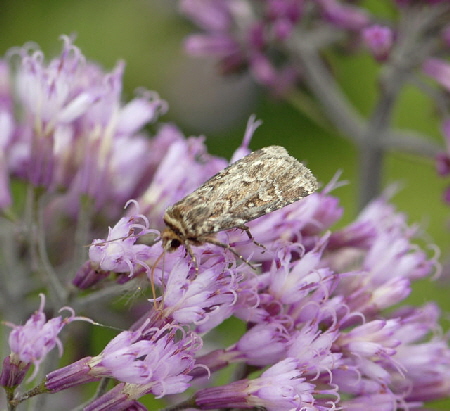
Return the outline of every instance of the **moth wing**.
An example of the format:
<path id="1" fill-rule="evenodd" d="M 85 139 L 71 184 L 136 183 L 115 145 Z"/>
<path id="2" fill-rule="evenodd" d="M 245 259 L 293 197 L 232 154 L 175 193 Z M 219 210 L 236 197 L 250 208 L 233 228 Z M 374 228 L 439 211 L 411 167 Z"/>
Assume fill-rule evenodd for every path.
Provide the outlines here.
<path id="1" fill-rule="evenodd" d="M 168 209 L 165 213 L 182 222 L 187 236 L 198 237 L 241 226 L 247 222 L 288 205 L 308 195 L 317 190 L 318 184 L 315 178 L 309 169 L 288 154 L 284 147 L 270 146 L 254 152 L 232 164 L 207 181 L 203 185 Z"/>

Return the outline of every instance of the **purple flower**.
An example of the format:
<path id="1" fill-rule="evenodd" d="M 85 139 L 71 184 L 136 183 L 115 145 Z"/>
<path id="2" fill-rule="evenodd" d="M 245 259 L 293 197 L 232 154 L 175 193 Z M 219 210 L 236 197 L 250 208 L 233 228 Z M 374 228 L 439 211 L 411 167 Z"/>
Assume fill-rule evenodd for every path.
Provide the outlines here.
<path id="1" fill-rule="evenodd" d="M 190 15 L 191 18 L 201 27 L 213 31 L 219 32 L 228 29 L 232 23 L 232 18 L 229 7 L 226 0 L 213 0 L 205 3 L 201 0 L 185 0 L 180 3 L 180 7 L 183 12 Z M 236 3 L 235 7 L 239 7 Z"/>
<path id="2" fill-rule="evenodd" d="M 439 175 L 442 176 L 446 176 L 450 175 L 450 158 L 448 154 L 444 153 L 439 153 L 436 158 L 436 169 Z"/>
<path id="3" fill-rule="evenodd" d="M 435 58 L 428 58 L 424 63 L 422 68 L 425 73 L 433 78 L 443 87 L 448 90 L 450 90 L 450 66 L 447 61 Z"/>
<path id="4" fill-rule="evenodd" d="M 41 363 L 49 352 L 56 346 L 62 354 L 62 344 L 58 336 L 65 325 L 75 320 L 81 319 L 91 321 L 86 318 L 76 317 L 73 311 L 70 307 L 64 307 L 59 311 L 64 310 L 70 311 L 71 316 L 64 318 L 59 316 L 46 321 L 46 317 L 43 311 L 45 302 L 45 296 L 40 294 L 41 300 L 41 304 L 39 308 L 27 321 L 24 326 L 19 326 L 8 323 L 6 324 L 13 328 L 9 336 L 9 344 L 11 352 L 8 363 L 4 362 L 4 366 L 0 379 L 4 384 L 6 380 L 14 386 L 18 384 L 24 376 L 23 369 L 27 370 L 30 364 L 35 364 L 35 369 L 29 380 L 34 378 L 37 374 Z M 17 378 L 10 376 L 11 372 L 18 372 Z"/>
<path id="5" fill-rule="evenodd" d="M 437 336 L 425 343 L 425 338 L 436 326 L 439 310 L 431 304 L 422 308 L 405 307 L 392 314 L 393 319 L 385 321 L 376 320 L 356 327 L 347 333 L 342 333 L 334 348 L 340 346 L 343 354 L 342 359 L 347 367 L 333 371 L 334 376 L 333 381 L 338 384 L 341 390 L 359 395 L 355 398 L 343 403 L 352 410 L 359 404 L 363 404 L 371 398 L 380 396 L 381 403 L 402 404 L 412 404 L 438 398 L 448 385 L 448 373 L 449 353 L 447 343 Z"/>
<path id="6" fill-rule="evenodd" d="M 339 233 L 334 233 L 338 236 L 343 235 L 346 240 L 341 243 L 347 247 L 331 255 L 330 262 L 336 270 L 345 271 L 357 267 L 356 271 L 347 273 L 338 286 L 339 293 L 346 296 L 346 303 L 354 309 L 366 314 L 378 312 L 409 296 L 411 281 L 429 275 L 434 270 L 435 262 L 429 259 L 424 252 L 411 244 L 410 240 L 415 234 L 416 228 L 407 227 L 404 215 L 395 212 L 392 207 L 382 198 L 371 202 L 353 224 Z M 359 244 L 350 239 L 352 235 L 359 240 Z M 362 240 L 361 233 L 367 238 Z M 334 241 L 342 241 L 332 237 Z"/>
<path id="7" fill-rule="evenodd" d="M 328 380 L 323 378 L 332 370 L 341 367 L 344 363 L 340 360 L 342 355 L 336 351 L 335 347 L 336 341 L 340 334 L 337 327 L 331 328 L 325 332 L 319 329 L 319 322 L 311 322 L 302 325 L 302 327 L 292 333 L 289 343 L 289 347 L 285 355 L 288 357 L 292 357 L 297 359 L 301 365 L 300 367 L 305 374 L 309 374 L 309 378 L 313 380 L 319 377 L 324 383 L 328 383 Z"/>
<path id="8" fill-rule="evenodd" d="M 102 352 L 94 357 L 87 357 L 63 368 L 52 372 L 46 376 L 45 387 L 54 392 L 87 382 L 97 380 L 102 377 L 109 377 L 125 383 L 121 385 L 122 389 L 118 392 L 114 391 L 114 397 L 123 398 L 124 394 L 127 400 L 136 399 L 145 394 L 152 393 L 157 397 L 185 391 L 189 386 L 189 382 L 192 378 L 188 374 L 195 366 L 194 354 L 201 346 L 201 339 L 193 333 L 183 334 L 181 338 L 176 338 L 176 332 L 179 328 L 168 325 L 159 329 L 151 328 L 145 323 L 141 328 L 135 331 L 124 331 L 111 340 Z M 112 395 L 108 393 L 95 401 L 94 404 L 102 404 Z"/>
<path id="9" fill-rule="evenodd" d="M 228 260 L 218 255 L 201 262 L 202 270 L 196 275 L 193 267 L 182 259 L 173 267 L 165 283 L 161 309 L 165 317 L 172 318 L 179 324 L 197 324 L 197 331 L 206 332 L 231 315 L 236 298 L 235 292 L 240 276 L 232 269 L 227 269 Z"/>
<path id="10" fill-rule="evenodd" d="M 239 160 L 252 152 L 249 148 L 249 145 L 255 131 L 262 123 L 262 121 L 256 119 L 255 115 L 251 115 L 248 121 L 246 130 L 244 135 L 242 144 L 234 153 L 230 161 L 230 165 L 231 164 Z"/>
<path id="11" fill-rule="evenodd" d="M 195 363 L 194 354 L 201 346 L 201 342 L 195 334 L 186 335 L 178 342 L 174 341 L 175 334 L 174 330 L 168 332 L 163 328 L 160 330 L 156 330 L 151 339 L 134 342 L 133 339 L 125 341 L 119 341 L 113 340 L 105 349 L 101 355 L 99 366 L 110 370 L 112 376 L 119 380 L 136 384 L 144 384 L 146 391 L 150 391 L 158 397 L 183 391 L 189 386 L 188 382 L 191 378 L 186 375 L 194 368 Z M 142 361 L 129 362 L 130 355 L 134 358 L 143 358 Z"/>
<path id="12" fill-rule="evenodd" d="M 256 366 L 264 366 L 273 364 L 285 358 L 290 339 L 289 333 L 283 325 L 278 323 L 268 323 L 266 324 L 257 324 L 249 330 L 241 337 L 237 343 L 225 349 L 220 349 L 211 351 L 207 354 L 202 356 L 197 359 L 197 364 L 201 365 L 190 374 L 196 378 L 221 369 L 233 363 L 244 363 Z"/>
<path id="13" fill-rule="evenodd" d="M 388 27 L 376 25 L 365 28 L 362 31 L 362 37 L 367 46 L 374 56 L 378 61 L 384 61 L 388 58 L 390 50 L 392 46 L 393 42 L 393 35 L 392 30 Z"/>
<path id="14" fill-rule="evenodd" d="M 157 233 L 157 231 L 148 229 L 149 224 L 147 218 L 141 214 L 135 214 L 128 217 L 122 217 L 113 228 L 109 228 L 109 232 L 106 239 L 97 239 L 93 241 L 89 251 L 89 258 L 92 263 L 97 263 L 100 269 L 105 271 L 108 270 L 120 273 L 126 272 L 133 276 L 136 265 L 140 265 L 146 269 L 150 270 L 145 261 L 151 256 L 150 247 L 144 244 L 134 244 L 139 237 L 151 233 Z M 137 206 L 137 202 L 133 203 Z"/>
<path id="15" fill-rule="evenodd" d="M 97 239 L 93 241 L 89 251 L 89 261 L 80 268 L 73 282 L 77 287 L 84 288 L 91 287 L 107 275 L 106 271 L 112 271 L 116 273 L 129 273 L 128 281 L 136 274 L 146 271 L 151 281 L 161 281 L 158 277 L 160 270 L 157 266 L 158 257 L 164 252 L 159 245 L 151 247 L 144 244 L 136 244 L 138 238 L 150 233 L 156 233 L 155 240 L 159 234 L 156 230 L 149 230 L 149 219 L 151 219 L 153 227 L 163 228 L 162 218 L 166 208 L 192 191 L 207 179 L 225 167 L 228 163 L 223 160 L 207 154 L 202 138 L 190 138 L 186 140 L 177 132 L 176 128 L 166 125 L 161 130 L 153 144 L 156 151 L 161 153 L 163 158 L 159 164 L 155 164 L 153 172 L 153 180 L 139 200 L 139 208 L 145 211 L 141 214 L 134 214 L 130 212 L 128 216 L 121 218 L 114 227 L 109 229 L 109 233 L 106 239 Z M 248 145 L 255 130 L 260 123 L 251 117 L 249 121 L 242 145 L 236 152 L 234 157 L 248 154 Z M 168 259 L 166 268 L 170 270 L 176 260 Z M 120 277 L 121 282 L 127 281 L 125 277 Z M 191 171 L 186 174 L 185 169 Z"/>
<path id="16" fill-rule="evenodd" d="M 302 69 L 295 55 L 295 42 L 303 39 L 306 27 L 313 27 L 318 32 L 324 31 L 323 38 L 331 39 L 330 34 L 326 32 L 331 24 L 333 30 L 354 32 L 362 29 L 370 24 L 370 17 L 364 9 L 335 0 L 318 0 L 314 2 L 307 2 L 303 0 L 278 0 L 248 1 L 244 2 L 217 0 L 207 2 L 196 0 L 184 0 L 180 2 L 180 10 L 198 25 L 204 33 L 190 35 L 185 42 L 185 49 L 192 55 L 208 55 L 219 60 L 220 71 L 224 74 L 240 72 L 247 69 L 257 82 L 264 85 L 278 95 L 286 94 L 297 82 L 302 80 Z M 343 38 L 337 35 L 331 41 L 338 42 Z M 321 39 L 320 35 L 314 32 L 310 37 Z"/>
<path id="17" fill-rule="evenodd" d="M 246 363 L 253 365 L 268 365 L 276 363 L 285 357 L 286 353 L 286 349 L 289 342 L 289 335 L 287 331 L 281 324 L 273 323 L 257 324 L 243 335 L 235 346 L 227 351 L 237 353 L 239 358 L 244 359 Z"/>
<path id="18" fill-rule="evenodd" d="M 5 61 L 0 61 L 0 125 L 2 132 L 0 136 L 0 209 L 4 209 L 11 204 L 11 197 L 9 189 L 9 164 L 14 162 L 16 156 L 20 154 L 13 151 L 10 147 L 14 136 L 15 128 L 12 106 L 13 103 L 10 89 L 11 85 L 9 81 L 9 68 Z"/>
<path id="19" fill-rule="evenodd" d="M 195 403 L 202 409 L 214 409 L 229 406 L 239 408 L 246 408 L 263 407 L 268 410 L 317 409 L 334 409 L 332 395 L 326 401 L 314 398 L 317 393 L 314 385 L 305 381 L 301 373 L 298 361 L 293 358 L 288 358 L 277 363 L 264 372 L 261 376 L 255 379 L 238 381 L 218 387 L 201 389 L 195 394 Z M 334 392 L 334 401 L 338 398 Z"/>
<path id="20" fill-rule="evenodd" d="M 397 212 L 387 201 L 388 195 L 371 202 L 353 223 L 334 233 L 326 232 L 342 213 L 342 208 L 328 192 L 338 184 L 333 180 L 323 191 L 249 223 L 254 239 L 262 242 L 267 250 L 251 242 L 237 230 L 216 233 L 217 240 L 229 244 L 252 263 L 259 263 L 257 274 L 226 250 L 211 244 L 195 246 L 199 271 L 191 265 L 183 247 L 172 253 L 164 254 L 160 243 L 152 245 L 142 263 L 151 282 L 162 289 L 161 295 L 132 329 L 153 325 L 155 331 L 178 325 L 194 327 L 195 331 L 206 335 L 227 318 L 235 316 L 251 326 L 236 343 L 226 347 L 217 347 L 197 358 L 199 368 L 187 367 L 185 375 L 196 379 L 234 363 L 242 363 L 253 367 L 272 366 L 283 371 L 272 380 L 264 373 L 259 383 L 244 379 L 225 386 L 201 389 L 196 397 L 198 407 L 209 409 L 225 406 L 264 406 L 269 408 L 302 406 L 323 409 L 339 403 L 338 396 L 342 394 L 347 398 L 342 404 L 363 404 L 368 396 L 380 396 L 380 402 L 403 404 L 411 401 L 405 386 L 420 383 L 417 377 L 402 374 L 407 367 L 415 369 L 397 354 L 427 347 L 427 342 L 405 338 L 402 333 L 413 320 L 417 329 L 422 327 L 421 321 L 436 326 L 437 317 L 425 319 L 410 312 L 395 312 L 389 317 L 382 314 L 384 309 L 396 304 L 409 295 L 412 282 L 433 272 L 436 263 L 410 241 L 417 235 L 417 227 L 408 226 L 405 215 Z M 149 390 L 146 380 L 153 373 L 146 361 L 128 364 L 129 358 L 150 358 L 150 340 L 130 332 L 119 337 L 95 360 L 90 360 L 95 377 L 108 375 L 125 383 L 117 391 L 117 402 L 135 400 Z M 134 261 L 134 239 L 140 229 L 144 234 L 149 229 L 144 219 L 130 214 L 117 225 L 117 234 L 99 242 L 100 255 L 113 256 L 116 246 L 129 247 L 130 262 Z M 282 400 L 268 387 L 279 379 L 294 395 Z M 444 361 L 441 372 L 432 375 L 433 381 L 443 387 L 448 367 Z M 447 345 L 440 338 L 430 345 L 434 357 Z M 443 390 L 424 390 L 420 398 L 438 397 Z M 241 150 L 246 148 L 255 123 L 251 121 Z M 170 182 L 166 180 L 164 188 L 169 194 Z M 106 244 L 121 240 L 110 249 Z M 276 364 L 289 364 L 289 371 Z M 148 207 L 150 213 L 157 208 Z"/>
<path id="21" fill-rule="evenodd" d="M 369 22 L 368 14 L 361 8 L 347 5 L 335 0 L 318 0 L 317 2 L 321 7 L 324 18 L 338 27 L 353 30 L 359 30 L 366 26 Z"/>
<path id="22" fill-rule="evenodd" d="M 387 321 L 375 320 L 356 327 L 352 330 L 346 333 L 342 332 L 338 338 L 336 344 L 344 354 L 343 361 L 350 369 L 357 369 L 364 376 L 368 377 L 373 380 L 386 384 L 391 382 L 388 370 L 394 368 L 398 367 L 393 358 L 396 347 L 400 345 L 401 341 L 395 338 L 394 334 L 399 325 L 397 320 L 392 319 Z"/>
<path id="23" fill-rule="evenodd" d="M 24 362 L 18 359 L 11 356 L 4 357 L 2 370 L 0 374 L 0 385 L 6 389 L 11 389 L 16 387 L 24 381 L 25 376 L 32 364 L 33 363 L 28 362 Z"/>
<path id="24" fill-rule="evenodd" d="M 333 277 L 333 272 L 327 268 L 322 268 L 319 266 L 322 254 L 328 237 L 324 237 L 317 245 L 314 249 L 306 253 L 302 253 L 302 250 L 297 251 L 294 247 L 279 251 L 277 263 L 273 263 L 269 273 L 268 286 L 269 293 L 278 301 L 283 304 L 294 304 L 301 301 L 313 292 L 317 288 L 325 285 Z M 295 257 L 296 253 L 300 254 L 300 258 Z"/>
<path id="25" fill-rule="evenodd" d="M 193 19 L 206 33 L 192 35 L 185 41 L 185 47 L 189 53 L 197 55 L 212 55 L 220 60 L 220 68 L 223 73 L 231 73 L 239 71 L 248 66 L 256 80 L 272 88 L 279 93 L 285 92 L 297 78 L 298 74 L 292 65 L 274 65 L 263 52 L 273 43 L 278 41 L 282 42 L 289 38 L 295 29 L 295 25 L 300 19 L 303 9 L 302 2 L 289 0 L 272 0 L 264 2 L 263 7 L 259 8 L 261 15 L 257 15 L 254 6 L 249 3 L 218 0 L 206 3 L 201 1 L 185 0 L 180 3 L 181 11 Z"/>
<path id="26" fill-rule="evenodd" d="M 208 33 L 206 34 L 198 34 L 188 37 L 185 42 L 185 47 L 188 52 L 197 55 L 211 54 L 219 58 L 222 63 L 222 71 L 227 72 L 233 72 L 239 69 L 245 62 L 245 58 L 238 41 L 233 38 L 229 32 L 234 25 L 234 19 L 237 17 L 245 18 L 248 14 L 246 7 L 235 2 L 229 2 L 222 0 L 214 0 L 209 2 L 205 2 L 197 0 L 186 0 L 180 2 L 181 11 L 190 17 L 201 27 Z"/>
<path id="27" fill-rule="evenodd" d="M 435 162 L 436 160 L 436 168 L 439 175 L 445 177 L 450 174 L 450 120 L 447 119 L 443 122 L 442 127 L 442 133 L 444 137 L 445 141 L 446 148 L 445 152 L 439 153 L 436 157 Z M 448 187 L 443 194 L 444 201 L 448 204 L 450 204 L 450 190 Z"/>
<path id="28" fill-rule="evenodd" d="M 145 411 L 149 410 L 143 405 L 132 398 L 136 395 L 135 386 L 124 383 L 120 383 L 106 393 L 83 408 L 84 411 L 120 411 L 124 410 L 131 411 Z"/>
<path id="29" fill-rule="evenodd" d="M 74 286 L 80 289 L 86 289 L 90 288 L 94 286 L 102 280 L 106 278 L 110 275 L 110 271 L 100 269 L 99 264 L 91 261 L 86 261 L 78 270 L 72 282 Z"/>
<path id="30" fill-rule="evenodd" d="M 406 392 L 407 401 L 428 401 L 447 394 L 450 377 L 448 370 L 450 359 L 447 342 L 441 338 L 439 329 L 436 325 L 440 314 L 438 307 L 433 302 L 419 308 L 411 307 L 403 307 L 392 314 L 401 319 L 400 326 L 394 330 L 393 336 L 403 343 L 397 347 L 393 359 L 400 367 L 394 374 L 394 384 L 397 392 Z"/>
<path id="31" fill-rule="evenodd" d="M 76 386 L 90 382 L 98 381 L 102 376 L 102 374 L 98 372 L 92 372 L 92 361 L 94 357 L 85 357 L 64 367 L 53 371 L 46 375 L 45 382 L 45 389 L 53 393 L 54 393 Z"/>
<path id="32" fill-rule="evenodd" d="M 47 322 L 41 306 L 24 326 L 14 326 L 10 336 L 11 354 L 4 359 L 0 382 L 6 389 L 11 406 L 39 393 L 54 393 L 107 377 L 115 386 L 86 406 L 87 410 L 145 409 L 138 400 L 148 393 L 158 398 L 182 393 L 202 383 L 181 406 L 203 409 L 264 407 L 269 410 L 387 409 L 422 407 L 424 402 L 448 396 L 450 352 L 446 338 L 440 334 L 438 309 L 432 303 L 416 308 L 402 304 L 415 282 L 436 272 L 437 262 L 413 242 L 420 231 L 389 203 L 389 192 L 370 203 L 351 224 L 337 230 L 332 227 L 344 213 L 339 201 L 331 193 L 339 184 L 337 174 L 322 191 L 248 223 L 254 242 L 239 228 L 209 234 L 227 247 L 192 241 L 197 265 L 182 245 L 172 253 L 163 249 L 159 236 L 166 208 L 189 193 L 230 163 L 208 154 L 203 137 L 186 137 L 173 125 L 162 125 L 151 140 L 141 133 L 142 127 L 165 109 L 165 104 L 152 93 L 144 92 L 127 104 L 120 103 L 122 63 L 109 73 L 88 62 L 67 37 L 60 56 L 46 64 L 40 52 L 27 47 L 14 52 L 18 69 L 11 74 L 0 66 L 4 89 L 0 88 L 0 121 L 4 132 L 0 146 L 4 149 L 0 181 L 0 207 L 9 207 L 9 178 L 20 177 L 30 185 L 47 189 L 45 200 L 35 204 L 40 217 L 37 233 L 30 227 L 27 253 L 44 266 L 42 270 L 57 287 L 60 279 L 51 269 L 70 266 L 64 256 L 47 256 L 44 245 L 68 244 L 66 232 L 59 233 L 53 211 L 80 217 L 77 242 L 90 222 L 93 233 L 101 232 L 103 221 L 116 218 L 105 238 L 92 240 L 88 260 L 80 267 L 72 283 L 84 290 L 79 299 L 69 293 L 80 306 L 113 294 L 120 286 L 107 289 L 108 283 L 100 281 L 110 275 L 121 284 L 138 277 L 149 286 L 140 288 L 150 300 L 131 308 L 132 325 L 112 339 L 101 352 L 78 357 L 66 366 L 50 371 L 39 385 L 21 395 L 23 378 L 32 364 L 37 368 L 54 345 L 63 348 L 58 336 L 64 325 L 76 319 L 71 309 L 69 318 L 56 317 Z M 212 46 L 226 71 L 245 63 L 259 81 L 281 92 L 300 79 L 301 69 L 290 63 L 291 46 L 305 27 L 331 28 L 333 45 L 345 37 L 360 38 L 364 26 L 375 52 L 387 52 L 388 39 L 361 9 L 336 0 L 269 0 L 258 2 L 215 0 L 209 2 L 189 0 L 181 4 L 206 32 L 198 39 L 197 48 Z M 228 384 L 204 379 L 232 364 L 239 365 L 240 376 Z M 251 137 L 261 122 L 250 117 L 243 141 L 230 162 L 248 154 Z M 237 328 L 225 338 L 216 338 L 224 321 Z M 439 163 L 442 174 L 447 174 L 447 156 L 444 152 Z M 136 205 L 119 216 L 119 207 L 128 201 Z M 15 96 L 9 88 L 12 78 L 18 87 Z M 42 191 L 27 187 L 38 196 Z M 93 221 L 84 220 L 95 213 Z"/>

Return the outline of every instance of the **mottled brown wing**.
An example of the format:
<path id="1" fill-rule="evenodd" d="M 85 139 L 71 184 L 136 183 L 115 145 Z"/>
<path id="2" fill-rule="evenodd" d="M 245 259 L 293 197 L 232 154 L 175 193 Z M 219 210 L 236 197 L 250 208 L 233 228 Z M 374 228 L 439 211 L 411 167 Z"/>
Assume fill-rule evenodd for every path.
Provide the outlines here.
<path id="1" fill-rule="evenodd" d="M 285 148 L 278 146 L 270 146 L 254 152 L 232 164 L 214 176 L 193 192 L 166 210 L 165 219 L 170 220 L 177 220 L 183 228 L 187 237 L 198 237 L 241 226 L 252 220 L 288 205 L 316 191 L 318 187 L 318 183 L 310 170 L 287 153 Z"/>

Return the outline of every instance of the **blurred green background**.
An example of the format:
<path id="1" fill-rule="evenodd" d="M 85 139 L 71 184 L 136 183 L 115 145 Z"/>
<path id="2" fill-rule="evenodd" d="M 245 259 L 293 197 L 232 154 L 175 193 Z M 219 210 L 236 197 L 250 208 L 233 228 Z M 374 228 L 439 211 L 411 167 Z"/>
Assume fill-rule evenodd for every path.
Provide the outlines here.
<path id="1" fill-rule="evenodd" d="M 32 41 L 38 44 L 49 58 L 58 54 L 61 48 L 60 34 L 76 34 L 76 42 L 86 57 L 99 63 L 107 70 L 111 69 L 120 58 L 126 61 L 124 99 L 129 100 L 137 88 L 142 87 L 157 91 L 169 104 L 169 112 L 160 121 L 174 121 L 186 135 L 205 135 L 211 153 L 229 158 L 241 141 L 248 118 L 253 113 L 264 122 L 254 135 L 251 145 L 252 150 L 273 144 L 285 145 L 289 152 L 300 160 L 305 160 L 323 184 L 327 183 L 338 170 L 342 171 L 342 178 L 350 183 L 332 193 L 340 198 L 345 209 L 345 215 L 340 226 L 351 221 L 357 213 L 357 153 L 354 146 L 337 134 L 326 132 L 287 104 L 273 98 L 254 84 L 248 76 L 221 78 L 216 75 L 214 62 L 188 57 L 182 49 L 183 37 L 197 29 L 177 14 L 177 2 L 170 0 L 58 0 L 10 1 L 2 0 L 0 20 L 1 27 L 0 47 L 3 54 L 10 48 Z M 387 158 L 384 171 L 384 185 L 399 182 L 402 187 L 393 200 L 400 210 L 406 213 L 410 222 L 418 222 L 427 234 L 426 240 L 441 247 L 443 262 L 450 251 L 449 226 L 449 208 L 440 201 L 447 182 L 437 177 L 432 160 L 392 152 Z M 356 57 L 336 58 L 334 70 L 350 99 L 364 116 L 369 114 L 376 98 L 377 66 L 369 56 L 361 54 Z M 411 87 L 404 92 L 395 113 L 396 126 L 422 131 L 440 142 L 439 124 L 430 100 Z M 412 301 L 418 305 L 432 299 L 438 299 L 446 318 L 450 309 L 449 278 L 445 275 L 435 282 L 423 281 L 416 286 Z"/>

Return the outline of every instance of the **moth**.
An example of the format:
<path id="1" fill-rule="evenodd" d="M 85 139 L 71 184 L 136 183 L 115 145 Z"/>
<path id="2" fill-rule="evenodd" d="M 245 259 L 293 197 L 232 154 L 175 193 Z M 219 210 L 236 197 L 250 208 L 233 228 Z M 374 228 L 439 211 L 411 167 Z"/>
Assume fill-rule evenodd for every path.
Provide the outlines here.
<path id="1" fill-rule="evenodd" d="M 229 245 L 219 242 L 214 235 L 221 231 L 232 229 L 240 229 L 246 232 L 249 238 L 257 244 L 245 223 L 282 208 L 307 196 L 318 189 L 318 182 L 309 169 L 294 158 L 282 146 L 270 146 L 256 151 L 242 158 L 215 175 L 194 191 L 167 209 L 163 217 L 166 227 L 161 236 L 163 249 L 170 252 L 183 246 L 196 266 L 198 261 L 191 247 L 210 243 L 229 250 L 243 261 L 251 265 Z"/>

